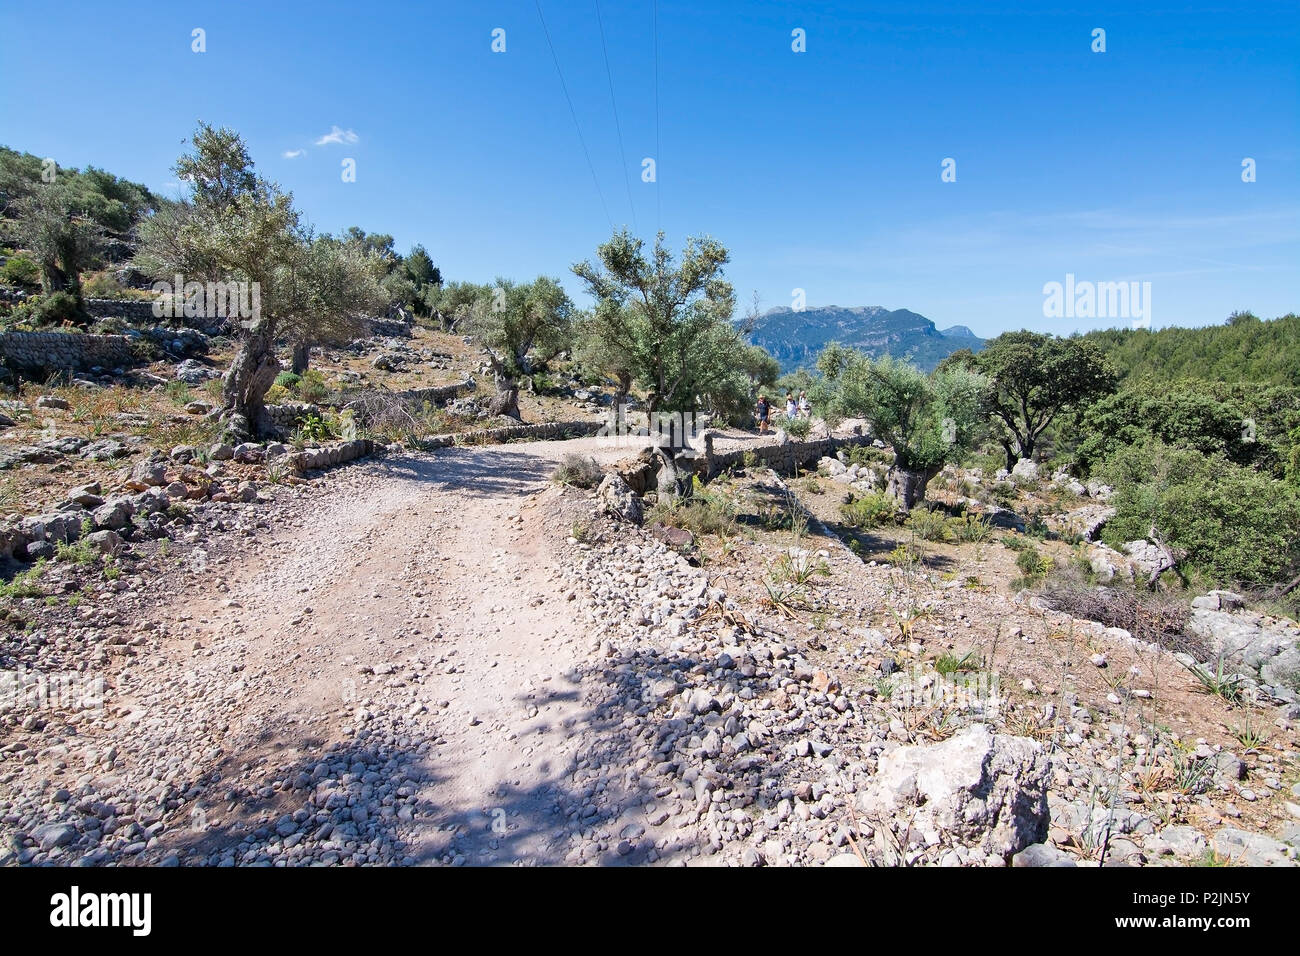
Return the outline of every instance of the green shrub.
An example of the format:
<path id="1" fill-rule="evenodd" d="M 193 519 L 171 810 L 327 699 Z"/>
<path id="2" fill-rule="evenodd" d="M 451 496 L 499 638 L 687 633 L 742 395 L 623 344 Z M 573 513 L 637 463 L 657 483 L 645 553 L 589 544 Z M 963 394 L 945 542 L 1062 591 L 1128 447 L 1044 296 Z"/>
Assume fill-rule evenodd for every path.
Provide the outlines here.
<path id="1" fill-rule="evenodd" d="M 1190 449 L 1172 448 L 1158 443 L 1118 450 L 1099 471 L 1115 490 L 1110 501 L 1117 511 L 1102 533 L 1105 541 L 1114 547 L 1147 537 L 1152 524 L 1171 549 L 1184 554 L 1188 570 L 1201 570 L 1216 582 L 1238 586 L 1263 587 L 1288 578 L 1300 563 L 1300 494 L 1294 486 L 1232 463 L 1219 455 L 1207 456 Z"/>
<path id="2" fill-rule="evenodd" d="M 949 526 L 956 540 L 961 543 L 982 543 L 987 541 L 991 538 L 993 531 L 991 523 L 982 516 L 974 514 L 967 514 L 950 520 Z"/>
<path id="3" fill-rule="evenodd" d="M 111 272 L 97 272 L 83 280 L 82 287 L 83 295 L 91 298 L 114 299 L 131 297 L 130 291 L 119 282 Z"/>
<path id="4" fill-rule="evenodd" d="M 792 437 L 802 439 L 806 439 L 810 432 L 812 423 L 808 418 L 798 418 L 787 421 L 783 426 L 786 432 Z"/>
<path id="5" fill-rule="evenodd" d="M 691 497 L 656 503 L 650 510 L 646 518 L 646 524 L 658 523 L 687 530 L 697 535 L 708 534 L 730 535 L 735 529 L 736 511 L 734 503 L 723 493 L 697 490 Z"/>
<path id="6" fill-rule="evenodd" d="M 939 542 L 944 542 L 951 539 L 952 533 L 949 528 L 948 519 L 941 511 L 933 510 L 923 507 L 917 507 L 912 510 L 905 521 L 905 526 L 924 540 Z"/>
<path id="7" fill-rule="evenodd" d="M 882 492 L 872 492 L 841 506 L 840 512 L 843 523 L 851 527 L 860 528 L 869 528 L 896 522 L 898 511 L 898 502 L 894 497 Z"/>
<path id="8" fill-rule="evenodd" d="M 330 391 L 323 374 L 315 369 L 309 369 L 302 375 L 297 387 L 298 396 L 304 401 L 314 403 L 322 402 L 326 399 Z"/>
<path id="9" fill-rule="evenodd" d="M 41 280 L 41 270 L 38 264 L 26 256 L 18 255 L 8 259 L 0 270 L 0 280 L 12 285 L 31 287 L 38 286 Z"/>
<path id="10" fill-rule="evenodd" d="M 1035 547 L 1028 546 L 1018 552 L 1016 562 L 1016 566 L 1022 573 L 1026 581 L 1032 582 L 1040 579 L 1053 569 L 1054 563 L 1050 556 L 1039 552 Z"/>
<path id="11" fill-rule="evenodd" d="M 302 381 L 302 377 L 296 373 L 291 371 L 283 371 L 276 376 L 274 381 L 274 385 L 291 392 L 296 391 Z"/>
<path id="12" fill-rule="evenodd" d="M 10 320 L 14 323 L 24 323 L 39 327 L 66 324 L 85 325 L 89 319 L 78 306 L 76 300 L 71 294 L 64 292 L 56 292 L 48 295 L 35 295 L 30 297 L 22 304 L 14 308 L 10 315 Z"/>
<path id="13" fill-rule="evenodd" d="M 849 464 L 857 464 L 862 465 L 879 464 L 887 466 L 893 466 L 893 455 L 884 449 L 879 449 L 869 444 L 863 445 L 855 445 L 848 448 L 845 454 Z"/>
<path id="14" fill-rule="evenodd" d="M 314 414 L 307 414 L 298 426 L 297 437 L 304 442 L 313 442 L 326 441 L 337 437 L 337 429 L 333 422 Z"/>

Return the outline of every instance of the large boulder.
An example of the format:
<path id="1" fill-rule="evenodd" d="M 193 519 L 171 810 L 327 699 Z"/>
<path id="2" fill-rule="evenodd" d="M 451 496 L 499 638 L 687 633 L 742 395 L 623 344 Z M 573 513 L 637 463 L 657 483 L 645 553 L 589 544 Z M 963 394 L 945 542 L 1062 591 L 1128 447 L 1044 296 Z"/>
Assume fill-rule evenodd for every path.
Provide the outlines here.
<path id="1" fill-rule="evenodd" d="M 1132 568 L 1124 556 L 1103 544 L 1095 544 L 1088 553 L 1091 568 L 1098 581 L 1102 583 L 1109 583 L 1118 575 L 1131 582 L 1133 575 Z"/>
<path id="2" fill-rule="evenodd" d="M 868 419 L 858 418 L 842 419 L 833 430 L 833 435 L 846 437 L 853 436 L 863 436 L 871 434 L 871 427 Z"/>
<path id="3" fill-rule="evenodd" d="M 95 509 L 92 514 L 96 528 L 118 531 L 128 528 L 131 524 L 131 518 L 134 512 L 134 507 L 128 499 L 116 499 Z"/>
<path id="4" fill-rule="evenodd" d="M 175 366 L 175 378 L 184 383 L 193 386 L 201 385 L 207 381 L 221 377 L 221 372 L 211 368 L 193 359 L 187 358 Z"/>
<path id="5" fill-rule="evenodd" d="M 106 529 L 94 532 L 87 536 L 86 543 L 92 548 L 106 555 L 116 555 L 124 546 L 124 542 L 121 536 L 115 531 Z"/>
<path id="6" fill-rule="evenodd" d="M 1300 680 L 1300 625 L 1283 618 L 1274 618 L 1243 609 L 1240 596 L 1224 591 L 1212 591 L 1193 600 L 1187 630 L 1204 639 L 1211 653 L 1207 665 L 1216 668 L 1221 659 L 1226 671 L 1241 672 L 1271 688 L 1274 694 L 1286 700 L 1295 700 L 1295 686 Z"/>
<path id="7" fill-rule="evenodd" d="M 603 504 L 607 511 L 623 519 L 639 525 L 643 519 L 643 509 L 641 500 L 619 473 L 607 473 L 597 490 L 597 497 Z"/>
<path id="8" fill-rule="evenodd" d="M 1087 543 L 1097 542 L 1100 537 L 1100 531 L 1116 512 L 1114 508 L 1102 505 L 1091 504 L 1068 512 L 1054 519 L 1048 519 L 1058 531 L 1077 534 Z"/>
<path id="9" fill-rule="evenodd" d="M 1048 842 L 1043 844 L 1034 844 L 1015 854 L 1012 859 L 1012 866 L 1017 868 L 1030 867 L 1073 867 L 1077 865 L 1073 857 Z"/>
<path id="10" fill-rule="evenodd" d="M 1046 792 L 1050 778 L 1050 761 L 1039 744 L 1028 738 L 992 734 L 987 725 L 977 724 L 937 745 L 901 747 L 880 757 L 877 773 L 859 799 L 867 820 L 877 827 L 877 848 L 888 857 L 901 845 L 906 853 L 918 852 L 923 856 L 958 843 L 1004 859 L 1047 838 L 1049 817 Z M 886 838 L 882 828 L 893 830 L 893 839 Z"/>
<path id="11" fill-rule="evenodd" d="M 1039 476 L 1038 468 L 1037 464 L 1030 459 L 1020 459 L 1016 463 L 1011 472 L 1011 478 L 1018 482 L 1032 482 L 1038 480 Z"/>
<path id="12" fill-rule="evenodd" d="M 1223 827 L 1214 834 L 1212 845 L 1216 853 L 1235 864 L 1254 867 L 1271 866 L 1295 867 L 1300 851 L 1264 834 L 1250 832 L 1231 827 Z"/>
<path id="13" fill-rule="evenodd" d="M 143 490 L 148 487 L 165 485 L 167 481 L 166 474 L 166 462 L 146 460 L 137 463 L 134 467 L 128 483 L 133 490 Z"/>

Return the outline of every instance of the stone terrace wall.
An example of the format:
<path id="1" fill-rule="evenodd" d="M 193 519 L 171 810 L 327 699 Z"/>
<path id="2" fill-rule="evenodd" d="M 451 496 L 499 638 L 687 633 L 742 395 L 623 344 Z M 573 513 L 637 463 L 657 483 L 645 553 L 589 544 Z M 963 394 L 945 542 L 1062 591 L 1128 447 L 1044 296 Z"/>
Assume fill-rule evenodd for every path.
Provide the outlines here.
<path id="1" fill-rule="evenodd" d="M 463 393 L 474 389 L 474 383 L 472 379 L 467 379 L 463 382 L 421 389 L 415 389 L 395 393 L 396 397 L 409 402 L 421 402 L 428 401 L 433 404 L 439 404 L 457 398 Z"/>
<path id="2" fill-rule="evenodd" d="M 791 440 L 787 443 L 764 445 L 722 453 L 713 453 L 711 435 L 706 440 L 705 454 L 697 462 L 697 470 L 706 481 L 733 467 L 743 466 L 745 455 L 749 453 L 755 455 L 760 465 L 769 467 L 783 475 L 792 475 L 799 468 L 806 468 L 814 464 L 822 457 L 832 457 L 840 448 L 873 443 L 873 436 L 854 436 L 806 441 Z"/>
<path id="3" fill-rule="evenodd" d="M 275 428 L 291 431 L 297 427 L 309 414 L 320 416 L 322 411 L 318 405 L 307 403 L 287 403 L 278 405 L 266 405 L 264 411 L 267 419 Z"/>
<path id="4" fill-rule="evenodd" d="M 132 365 L 136 360 L 127 336 L 78 333 L 36 332 L 0 332 L 0 360 L 14 368 L 25 370 L 78 370 L 99 367 L 112 369 Z"/>
<path id="5" fill-rule="evenodd" d="M 590 436 L 598 433 L 606 424 L 601 421 L 582 421 L 578 422 L 560 422 L 512 426 L 476 430 L 454 434 L 433 436 L 420 443 L 427 448 L 447 447 L 456 444 L 465 445 L 499 443 L 521 440 L 558 440 Z"/>
<path id="6" fill-rule="evenodd" d="M 755 456 L 757 465 L 769 467 L 783 475 L 793 475 L 797 469 L 813 466 L 823 456 L 833 456 L 840 448 L 872 443 L 872 436 L 853 436 L 806 441 L 793 440 L 784 444 L 771 444 L 719 453 L 712 450 L 713 434 L 704 434 L 704 449 L 694 460 L 694 470 L 705 482 L 732 468 L 744 466 L 745 455 L 750 452 Z M 655 488 L 661 458 L 646 453 L 647 449 L 640 454 L 620 461 L 613 468 L 637 494 L 643 494 Z"/>
<path id="7" fill-rule="evenodd" d="M 412 334 L 412 326 L 410 322 L 395 318 L 377 318 L 369 318 L 366 323 L 370 334 L 377 336 L 410 338 Z"/>
<path id="8" fill-rule="evenodd" d="M 435 405 L 449 401 L 474 388 L 474 383 L 471 378 L 461 382 L 447 385 L 401 391 L 390 391 L 374 389 L 364 390 L 352 390 L 336 393 L 330 396 L 328 404 L 344 407 L 351 405 L 363 405 L 370 399 L 389 399 L 414 404 L 422 403 L 427 401 Z"/>
<path id="9" fill-rule="evenodd" d="M 84 305 L 86 311 L 93 319 L 119 318 L 136 325 L 156 325 L 163 320 L 153 314 L 154 300 L 85 298 Z M 191 318 L 178 320 L 188 327 L 199 328 L 211 334 L 219 333 L 227 324 L 226 318 Z M 20 303 L 31 297 L 28 292 L 14 287 L 0 286 L 0 302 Z"/>
<path id="10" fill-rule="evenodd" d="M 319 448 L 309 449 L 287 456 L 287 463 L 297 472 L 330 467 L 368 456 L 375 450 L 375 443 L 369 439 L 358 439 L 329 445 Z"/>
<path id="11" fill-rule="evenodd" d="M 134 323 L 154 325 L 160 320 L 153 314 L 153 300 L 85 299 L 86 312 L 96 318 L 118 317 Z"/>

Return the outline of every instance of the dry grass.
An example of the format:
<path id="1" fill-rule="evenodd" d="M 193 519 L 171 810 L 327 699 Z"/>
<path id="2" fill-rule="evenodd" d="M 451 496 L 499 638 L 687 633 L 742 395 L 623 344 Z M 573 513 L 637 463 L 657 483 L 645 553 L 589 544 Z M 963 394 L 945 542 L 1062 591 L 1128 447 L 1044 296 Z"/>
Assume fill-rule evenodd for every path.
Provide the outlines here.
<path id="1" fill-rule="evenodd" d="M 1078 576 L 1064 571 L 1050 579 L 1043 589 L 1044 596 L 1054 608 L 1078 618 L 1096 621 L 1108 627 L 1123 628 L 1139 640 L 1204 659 L 1209 652 L 1201 640 L 1185 630 L 1190 613 L 1185 597 L 1159 592 L 1146 592 L 1127 587 L 1091 587 Z"/>

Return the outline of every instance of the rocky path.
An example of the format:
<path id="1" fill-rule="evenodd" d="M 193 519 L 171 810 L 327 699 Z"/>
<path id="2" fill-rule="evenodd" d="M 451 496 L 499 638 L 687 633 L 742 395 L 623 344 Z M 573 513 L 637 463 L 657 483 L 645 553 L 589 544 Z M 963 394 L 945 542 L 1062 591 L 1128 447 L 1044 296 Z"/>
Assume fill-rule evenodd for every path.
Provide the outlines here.
<path id="1" fill-rule="evenodd" d="M 27 800 L 13 804 L 7 822 L 32 824 L 39 850 L 12 848 L 30 861 L 77 858 L 73 851 L 89 843 L 88 864 L 130 858 L 191 864 L 560 862 L 579 844 L 592 793 L 571 792 L 570 774 L 594 743 L 576 668 L 599 647 L 599 638 L 578 624 L 551 545 L 569 534 L 537 503 L 557 459 L 576 448 L 612 459 L 619 453 L 580 440 L 392 457 L 334 474 L 329 489 L 234 559 L 208 561 L 203 550 L 192 553 L 201 583 L 159 602 L 154 619 L 132 625 L 157 640 L 105 693 L 106 715 L 52 755 L 85 764 L 80 788 L 49 778 Z"/>
<path id="2" fill-rule="evenodd" d="M 916 833 L 890 819 L 897 793 L 874 794 L 871 783 L 891 752 L 944 762 L 948 750 L 920 753 L 921 712 L 866 681 L 843 680 L 892 648 L 849 598 L 832 587 L 825 631 L 764 624 L 723 589 L 744 587 L 721 567 L 694 567 L 651 535 L 599 515 L 589 494 L 563 493 L 548 481 L 558 459 L 575 450 L 609 461 L 628 451 L 581 439 L 390 456 L 336 470 L 310 486 L 281 489 L 272 505 L 230 505 L 218 519 L 184 534 L 161 577 L 115 582 L 76 615 L 79 624 L 27 642 L 51 670 L 99 650 L 91 672 L 108 674 L 102 708 L 72 706 L 23 715 L 0 746 L 0 864 L 284 865 L 646 863 L 809 864 L 852 861 L 861 847 L 876 860 L 1002 866 L 1017 847 L 1046 837 L 1046 811 L 1021 819 L 1013 840 L 996 830 L 997 806 L 962 816 L 972 831 L 909 843 Z M 973 788 L 999 787 L 1007 806 L 1053 807 L 1057 844 L 1087 833 L 1092 823 L 1069 824 L 1095 771 L 1129 736 L 1117 723 L 1103 734 L 1073 693 L 1051 765 L 1019 755 L 1022 740 L 969 730 L 952 746 L 1006 772 Z M 1156 828 L 1142 814 L 1102 810 L 1104 828 L 1126 836 L 1131 853 L 1193 855 L 1206 845 L 1189 827 Z M 875 605 L 887 570 L 863 568 L 841 543 L 825 538 L 817 553 Z M 1273 839 L 1227 829 L 1260 862 L 1286 864 L 1295 853 Z M 978 610 L 962 589 L 944 589 L 959 628 Z M 1029 609 L 1010 607 L 1018 632 L 1039 626 Z M 1267 786 L 1284 786 L 1269 764 Z"/>

